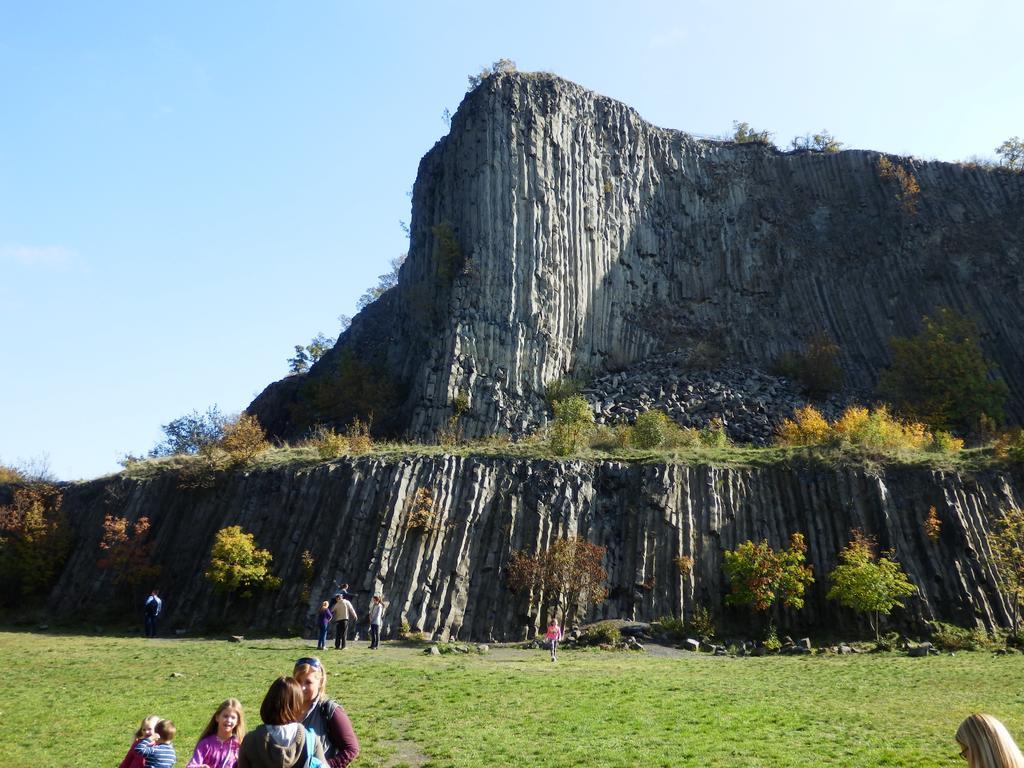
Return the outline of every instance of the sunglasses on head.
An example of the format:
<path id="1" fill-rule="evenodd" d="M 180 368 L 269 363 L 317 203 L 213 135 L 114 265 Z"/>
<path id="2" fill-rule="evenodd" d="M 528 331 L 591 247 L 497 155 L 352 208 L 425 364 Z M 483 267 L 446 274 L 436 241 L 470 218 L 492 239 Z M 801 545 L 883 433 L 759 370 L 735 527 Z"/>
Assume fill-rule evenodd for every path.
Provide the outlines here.
<path id="1" fill-rule="evenodd" d="M 321 664 L 320 659 L 313 657 L 302 657 L 295 662 L 295 666 L 306 665 L 316 668 L 320 668 Z"/>

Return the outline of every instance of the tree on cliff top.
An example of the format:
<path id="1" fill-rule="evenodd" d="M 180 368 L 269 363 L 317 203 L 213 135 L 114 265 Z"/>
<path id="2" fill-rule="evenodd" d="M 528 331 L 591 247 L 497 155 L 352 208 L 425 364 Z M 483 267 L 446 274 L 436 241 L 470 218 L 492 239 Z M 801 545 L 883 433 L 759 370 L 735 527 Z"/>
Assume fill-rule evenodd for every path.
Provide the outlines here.
<path id="1" fill-rule="evenodd" d="M 982 353 L 974 321 L 947 308 L 940 308 L 934 316 L 924 316 L 922 332 L 910 338 L 895 337 L 890 340 L 892 366 L 879 377 L 878 394 L 894 405 L 903 415 L 926 424 L 934 430 L 957 430 L 964 434 L 976 430 L 983 417 L 1000 422 L 1003 418 L 1003 408 L 1008 392 L 1007 384 L 995 376 L 995 367 Z"/>
<path id="2" fill-rule="evenodd" d="M 166 424 L 161 427 L 165 435 L 165 440 L 154 447 L 149 453 L 150 458 L 155 458 L 181 454 L 190 455 L 198 454 L 205 448 L 219 441 L 223 435 L 224 426 L 227 420 L 220 412 L 217 406 L 213 404 L 204 415 L 195 410 Z"/>
<path id="3" fill-rule="evenodd" d="M 867 613 L 877 642 L 879 638 L 880 614 L 887 615 L 893 608 L 902 604 L 905 597 L 915 594 L 918 590 L 907 578 L 898 562 L 885 556 L 878 557 L 876 541 L 855 528 L 851 533 L 851 541 L 839 554 L 840 564 L 830 574 L 831 587 L 826 597 L 857 611 Z"/>
<path id="4" fill-rule="evenodd" d="M 534 598 L 542 593 L 545 604 L 553 609 L 555 616 L 561 609 L 566 625 L 581 611 L 593 604 L 602 602 L 608 596 L 604 583 L 608 575 L 602 564 L 606 548 L 578 537 L 557 540 L 535 555 L 525 551 L 514 551 L 506 568 L 506 581 L 514 592 L 529 592 Z"/>
<path id="5" fill-rule="evenodd" d="M 751 127 L 748 122 L 733 121 L 733 133 L 731 140 L 736 143 L 758 143 L 768 145 L 772 144 L 771 138 L 773 134 L 772 132 L 765 130 L 758 131 Z"/>
<path id="6" fill-rule="evenodd" d="M 518 70 L 516 64 L 512 59 L 501 58 L 490 65 L 490 67 L 483 66 L 478 74 L 468 76 L 468 91 L 472 91 L 482 83 L 482 81 L 495 74 L 506 72 L 514 72 Z"/>
<path id="7" fill-rule="evenodd" d="M 995 149 L 995 153 L 1001 158 L 1001 164 L 1005 167 L 1011 170 L 1024 170 L 1024 142 L 1019 137 L 1015 136 L 1008 139 Z"/>

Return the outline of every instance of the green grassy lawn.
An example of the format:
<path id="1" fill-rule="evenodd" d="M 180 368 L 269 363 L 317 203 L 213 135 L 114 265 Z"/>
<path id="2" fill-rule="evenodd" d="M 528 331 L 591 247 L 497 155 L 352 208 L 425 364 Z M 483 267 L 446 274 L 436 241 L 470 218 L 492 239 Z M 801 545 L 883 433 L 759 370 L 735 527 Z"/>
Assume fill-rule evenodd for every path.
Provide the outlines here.
<path id="1" fill-rule="evenodd" d="M 361 766 L 845 766 L 955 766 L 961 763 L 952 736 L 961 718 L 974 711 L 990 712 L 1004 721 L 1015 736 L 1024 737 L 1024 656 L 997 657 L 982 652 L 918 659 L 895 655 L 794 658 L 722 658 L 566 650 L 556 665 L 541 651 L 500 648 L 485 655 L 426 657 L 419 648 L 384 645 L 378 653 L 357 642 L 341 653 L 332 649 L 322 653 L 329 676 L 328 690 L 345 705 L 362 743 Z M 179 767 L 185 765 L 200 731 L 221 699 L 236 695 L 245 704 L 250 728 L 258 725 L 261 696 L 275 676 L 288 673 L 295 658 L 310 653 L 311 643 L 297 639 L 247 640 L 239 644 L 216 640 L 124 638 L 3 632 L 0 641 L 0 765 L 115 766 L 121 760 L 141 717 L 154 712 L 177 722 Z"/>

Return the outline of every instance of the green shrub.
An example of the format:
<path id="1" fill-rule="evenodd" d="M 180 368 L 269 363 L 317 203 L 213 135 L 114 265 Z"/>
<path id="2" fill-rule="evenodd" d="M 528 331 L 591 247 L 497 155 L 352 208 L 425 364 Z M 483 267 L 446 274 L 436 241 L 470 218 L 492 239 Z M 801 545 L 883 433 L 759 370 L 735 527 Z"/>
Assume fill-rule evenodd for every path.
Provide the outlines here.
<path id="1" fill-rule="evenodd" d="M 556 379 L 548 384 L 545 389 L 545 398 L 549 407 L 553 409 L 554 403 L 582 393 L 582 383 L 571 377 L 565 377 Z"/>
<path id="2" fill-rule="evenodd" d="M 635 447 L 642 449 L 652 449 L 663 444 L 666 437 L 670 420 L 664 412 L 657 410 L 649 410 L 637 416 L 632 431 L 632 440 Z"/>
<path id="3" fill-rule="evenodd" d="M 652 622 L 668 640 L 674 643 L 681 643 L 688 637 L 686 629 L 686 624 L 680 619 L 669 616 L 664 616 Z"/>
<path id="4" fill-rule="evenodd" d="M 956 453 L 963 449 L 965 443 L 962 439 L 954 437 L 951 433 L 941 430 L 937 430 L 932 434 L 931 439 L 927 447 L 929 452 L 948 454 Z"/>
<path id="5" fill-rule="evenodd" d="M 621 634 L 617 622 L 613 621 L 603 621 L 584 627 L 581 632 L 579 642 L 582 645 L 605 645 L 603 644 L 615 645 L 621 641 Z"/>
<path id="6" fill-rule="evenodd" d="M 553 405 L 555 416 L 550 438 L 550 447 L 556 455 L 565 456 L 571 454 L 578 449 L 593 427 L 594 418 L 588 402 L 582 395 L 574 395 L 564 399 L 556 401 Z"/>
<path id="7" fill-rule="evenodd" d="M 669 420 L 666 426 L 664 444 L 665 448 L 692 448 L 701 445 L 701 435 L 700 431 L 689 427 L 680 427 L 675 421 Z"/>
<path id="8" fill-rule="evenodd" d="M 1003 418 L 1005 401 L 1009 391 L 1005 382 L 994 376 L 995 366 L 983 355 L 974 321 L 947 308 L 941 308 L 935 315 L 923 317 L 923 329 L 915 336 L 907 338 L 894 337 L 890 341 L 892 366 L 880 376 L 878 391 L 880 396 L 891 403 L 906 416 L 923 422 L 934 430 L 958 429 L 961 433 L 976 431 L 983 415 L 998 422 Z"/>
<path id="9" fill-rule="evenodd" d="M 968 651 L 989 649 L 997 645 L 997 641 L 982 627 L 966 628 L 952 624 L 938 621 L 930 622 L 932 630 L 932 641 L 938 649 L 949 651 Z"/>
<path id="10" fill-rule="evenodd" d="M 337 433 L 334 429 L 320 425 L 315 430 L 307 442 L 314 448 L 321 459 L 330 459 L 340 457 L 348 451 L 348 441 L 346 437 Z"/>
<path id="11" fill-rule="evenodd" d="M 781 642 L 778 636 L 777 629 L 773 623 L 769 627 L 768 632 L 763 643 L 764 647 L 770 651 L 777 652 L 781 649 Z"/>
<path id="12" fill-rule="evenodd" d="M 691 632 L 699 637 L 715 637 L 717 631 L 709 610 L 706 606 L 698 605 L 694 608 L 687 626 Z"/>
<path id="13" fill-rule="evenodd" d="M 450 285 L 455 278 L 465 267 L 465 259 L 453 228 L 450 222 L 444 221 L 433 226 L 432 231 L 435 241 L 434 256 L 435 274 L 439 283 L 443 285 Z"/>
<path id="14" fill-rule="evenodd" d="M 723 448 L 730 445 L 730 440 L 721 419 L 714 418 L 707 426 L 700 430 L 699 434 L 700 444 L 709 448 Z"/>

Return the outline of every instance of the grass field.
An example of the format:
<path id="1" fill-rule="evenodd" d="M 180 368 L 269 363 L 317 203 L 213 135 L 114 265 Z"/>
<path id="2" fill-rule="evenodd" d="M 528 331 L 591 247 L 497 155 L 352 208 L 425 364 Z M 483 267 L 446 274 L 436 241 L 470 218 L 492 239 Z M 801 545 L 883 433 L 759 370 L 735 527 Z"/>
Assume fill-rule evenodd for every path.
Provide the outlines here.
<path id="1" fill-rule="evenodd" d="M 541 652 L 498 647 L 485 655 L 424 656 L 422 649 L 384 644 L 378 653 L 357 642 L 342 653 L 331 649 L 322 654 L 329 676 L 328 691 L 345 705 L 363 746 L 359 766 L 881 766 L 954 766 L 961 764 L 951 736 L 960 720 L 974 710 L 995 713 L 1018 738 L 1024 735 L 1024 656 L 997 657 L 982 652 L 918 659 L 895 655 L 794 658 L 722 658 L 618 652 L 566 651 L 555 665 Z M 229 643 L 220 640 L 123 638 L 2 632 L 0 642 L 0 766 L 117 766 L 141 717 L 154 712 L 177 722 L 179 766 L 184 766 L 201 729 L 221 699 L 236 695 L 246 707 L 250 729 L 258 724 L 259 704 L 270 681 L 312 650 L 309 641 L 273 639 Z"/>

